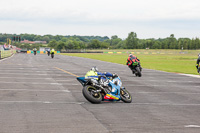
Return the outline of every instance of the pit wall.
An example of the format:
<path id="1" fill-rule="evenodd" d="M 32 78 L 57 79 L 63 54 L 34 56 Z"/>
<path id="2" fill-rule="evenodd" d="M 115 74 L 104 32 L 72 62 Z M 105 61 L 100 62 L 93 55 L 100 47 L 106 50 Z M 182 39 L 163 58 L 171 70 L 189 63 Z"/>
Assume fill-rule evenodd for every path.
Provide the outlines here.
<path id="1" fill-rule="evenodd" d="M 38 54 L 47 54 L 47 51 L 37 51 Z M 31 51 L 27 51 L 27 54 L 33 54 L 35 52 Z M 55 51 L 55 55 L 57 53 L 60 53 L 60 51 Z"/>

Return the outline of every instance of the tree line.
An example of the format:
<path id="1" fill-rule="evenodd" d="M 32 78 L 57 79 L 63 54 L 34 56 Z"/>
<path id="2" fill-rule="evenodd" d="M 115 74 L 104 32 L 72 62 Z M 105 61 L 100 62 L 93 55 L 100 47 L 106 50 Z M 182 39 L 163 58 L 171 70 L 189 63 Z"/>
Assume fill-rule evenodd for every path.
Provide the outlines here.
<path id="1" fill-rule="evenodd" d="M 20 36 L 21 40 L 38 41 L 46 41 L 47 43 L 46 47 L 49 47 L 54 48 L 57 50 L 67 50 L 74 49 L 72 50 L 89 49 L 200 49 L 200 42 L 199 38 L 180 38 L 176 39 L 173 33 L 169 37 L 156 39 L 152 38 L 148 39 L 140 39 L 138 38 L 136 33 L 131 31 L 126 39 L 122 39 L 120 38 L 116 35 L 114 35 L 110 38 L 106 36 L 103 37 L 99 36 L 79 36 L 75 35 L 71 36 L 55 35 L 56 36 L 50 35 L 44 35 L 44 36 L 32 34 L 22 34 L 18 35 L 14 34 L 0 34 L 0 44 L 2 44 L 6 42 L 7 38 L 13 39 L 13 36 Z M 22 44 L 18 42 L 13 43 L 18 47 L 21 48 L 25 48 L 29 49 L 42 47 L 45 45 L 43 44 Z"/>

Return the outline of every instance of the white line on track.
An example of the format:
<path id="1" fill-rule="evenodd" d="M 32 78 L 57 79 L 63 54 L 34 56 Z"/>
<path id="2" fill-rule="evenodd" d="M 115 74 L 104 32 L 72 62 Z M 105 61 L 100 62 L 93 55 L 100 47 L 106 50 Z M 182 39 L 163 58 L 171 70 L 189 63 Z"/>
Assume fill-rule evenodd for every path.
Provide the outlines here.
<path id="1" fill-rule="evenodd" d="M 33 103 L 48 104 L 85 104 L 85 102 L 59 102 L 43 101 L 0 101 L 0 104 L 16 103 Z M 151 105 L 166 106 L 200 106 L 200 104 L 180 104 L 176 103 L 178 104 L 174 103 L 131 103 L 129 104 L 136 105 L 146 105 L 144 106 Z M 122 104 L 124 104 L 123 101 Z M 121 103 L 120 101 L 119 104 Z"/>
<path id="2" fill-rule="evenodd" d="M 200 128 L 200 125 L 186 125 L 183 127 L 190 128 Z"/>
<path id="3" fill-rule="evenodd" d="M 188 76 L 198 78 L 200 78 L 200 75 L 196 75 L 188 74 L 178 74 L 181 75 Z"/>
<path id="4" fill-rule="evenodd" d="M 68 93 L 71 91 L 67 90 L 38 90 L 24 89 L 0 89 L 0 91 L 24 91 L 37 92 L 64 92 Z"/>
<path id="5" fill-rule="evenodd" d="M 27 80 L 25 79 L 30 80 L 42 80 L 40 79 L 48 80 L 52 80 L 52 79 L 56 81 L 72 81 L 76 80 L 75 78 L 74 80 L 72 79 L 69 80 L 65 78 L 53 78 L 55 79 L 51 78 L 38 78 L 40 77 L 36 78 L 24 77 L 0 77 L 1 80 L 1 78 L 4 79 L 22 79 Z"/>
<path id="6" fill-rule="evenodd" d="M 132 84 L 134 85 L 125 85 L 126 88 L 126 86 L 131 87 L 166 87 L 175 86 L 173 84 L 163 85 L 154 85 L 150 84 L 144 85 L 136 85 Z M 200 88 L 200 86 L 188 86 L 180 85 L 176 85 L 176 87 L 189 88 L 194 88 L 192 87 L 199 88 Z"/>
<path id="7" fill-rule="evenodd" d="M 10 67 L 4 68 L 5 67 L 2 68 L 0 67 L 1 68 L 0 71 L 22 71 L 20 70 L 25 71 L 38 71 L 45 72 L 56 71 L 52 69 L 48 69 L 36 68 L 8 68 Z"/>
<path id="8" fill-rule="evenodd" d="M 0 101 L 0 104 L 4 104 L 15 103 L 21 103 L 19 104 L 28 103 L 32 103 L 47 104 L 88 104 L 84 102 L 60 102 L 44 101 Z M 130 103 L 128 104 L 137 105 L 142 105 L 146 106 L 149 105 L 164 106 L 200 106 L 200 104 L 183 104 L 167 103 Z M 119 102 L 119 104 L 124 104 L 123 102 Z M 189 125 L 185 125 L 188 126 L 189 128 Z"/>
<path id="9" fill-rule="evenodd" d="M 131 103 L 129 104 L 138 105 L 155 105 L 168 106 L 200 106 L 200 104 L 180 104 L 176 103 L 178 104 L 174 103 Z"/>
<path id="10" fill-rule="evenodd" d="M 39 74 L 27 73 L 23 74 L 25 73 L 0 73 L 0 75 L 25 75 L 30 76 L 34 75 L 43 76 L 52 76 L 50 75 L 57 76 L 66 76 L 64 77 L 69 76 L 73 76 L 71 75 L 67 75 L 62 73 L 58 74 Z"/>
<path id="11" fill-rule="evenodd" d="M 84 102 L 58 102 L 44 101 L 0 101 L 0 104 L 4 104 L 13 103 L 33 103 L 46 104 L 84 104 Z"/>
<path id="12" fill-rule="evenodd" d="M 74 81 L 76 79 L 72 80 L 61 80 L 53 79 L 58 82 L 59 81 Z"/>
<path id="13" fill-rule="evenodd" d="M 122 80 L 122 82 L 131 82 L 135 81 L 140 82 L 166 82 L 173 83 L 177 83 L 181 82 L 179 83 L 184 82 L 182 83 L 191 82 L 191 83 L 194 82 L 199 83 L 199 81 L 176 81 L 168 80 L 170 81 L 164 80 L 151 80 L 145 79 L 143 80 Z"/>
<path id="14" fill-rule="evenodd" d="M 60 85 L 58 86 L 63 85 L 80 85 L 80 84 L 66 83 L 47 83 L 33 82 L 2 82 L 0 81 L 1 84 L 33 84 L 46 85 Z"/>
<path id="15" fill-rule="evenodd" d="M 81 85 L 79 84 L 73 83 L 75 84 L 71 83 L 48 83 L 34 82 L 8 82 L 0 81 L 0 83 L 5 84 L 33 84 L 48 85 Z M 127 85 L 125 86 L 134 87 L 168 87 L 165 85 L 154 85 L 150 84 L 144 85 L 140 85 L 132 84 L 134 85 L 129 84 L 131 85 Z M 190 88 L 191 87 L 200 88 L 200 86 L 185 86 L 177 85 L 177 87 L 185 87 L 183 88 L 187 87 Z M 169 88 L 169 85 L 168 86 Z"/>
<path id="16" fill-rule="evenodd" d="M 19 73 L 0 73 L 0 75 L 49 75 L 51 74 L 39 74 L 25 73 L 26 74 L 22 73 L 18 72 Z M 56 75 L 54 74 L 53 74 L 52 75 Z"/>
<path id="17" fill-rule="evenodd" d="M 35 79 L 39 79 L 37 80 L 43 79 L 48 80 L 53 78 L 35 78 L 23 77 L 0 77 L 1 78 L 6 79 L 4 78 L 17 79 L 28 79 L 32 80 Z"/>
<path id="18" fill-rule="evenodd" d="M 131 93 L 136 94 L 195 94 L 199 95 L 200 93 L 200 92 L 132 92 L 128 91 Z"/>
<path id="19" fill-rule="evenodd" d="M 1 82 L 0 80 L 0 83 L 5 84 L 3 83 L 8 84 L 40 84 L 43 85 L 41 84 L 48 85 L 63 85 L 59 83 L 47 83 L 33 82 Z"/>

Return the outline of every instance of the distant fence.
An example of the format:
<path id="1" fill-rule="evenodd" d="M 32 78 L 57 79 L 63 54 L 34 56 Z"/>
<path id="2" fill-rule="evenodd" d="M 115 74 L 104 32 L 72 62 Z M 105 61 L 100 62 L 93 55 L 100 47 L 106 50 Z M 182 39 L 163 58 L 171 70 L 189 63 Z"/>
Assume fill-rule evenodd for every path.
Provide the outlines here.
<path id="1" fill-rule="evenodd" d="M 102 53 L 109 54 L 136 54 L 151 55 L 155 55 L 160 54 L 158 55 L 166 54 L 170 54 L 168 55 L 173 54 L 188 54 L 191 52 L 185 51 L 143 51 L 133 52 L 129 51 L 125 52 L 110 52 L 106 51 Z"/>
<path id="2" fill-rule="evenodd" d="M 47 51 L 37 51 L 38 54 L 47 54 Z M 27 51 L 27 54 L 35 53 L 33 51 Z M 55 55 L 57 53 L 60 53 L 60 51 L 55 51 Z"/>
<path id="3" fill-rule="evenodd" d="M 70 49 L 66 50 L 61 50 L 61 53 L 103 53 L 102 49 L 101 51 L 99 50 L 94 50 L 84 49 Z"/>
<path id="4" fill-rule="evenodd" d="M 63 51 L 60 53 L 103 53 L 103 51 Z"/>
<path id="5" fill-rule="evenodd" d="M 0 52 L 0 59 L 6 58 L 11 56 L 16 53 L 16 50 L 3 50 L 1 51 Z"/>

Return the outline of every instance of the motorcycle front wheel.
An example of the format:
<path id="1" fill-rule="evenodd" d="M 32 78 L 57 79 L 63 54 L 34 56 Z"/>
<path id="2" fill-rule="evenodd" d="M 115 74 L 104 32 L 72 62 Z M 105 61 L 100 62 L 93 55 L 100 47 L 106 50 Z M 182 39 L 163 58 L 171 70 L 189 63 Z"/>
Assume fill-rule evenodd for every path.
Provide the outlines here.
<path id="1" fill-rule="evenodd" d="M 88 85 L 86 86 L 84 86 L 82 90 L 82 92 L 85 98 L 90 102 L 96 104 L 101 103 L 102 99 L 102 96 L 100 92 L 96 92 L 97 89 L 95 87 Z"/>
<path id="2" fill-rule="evenodd" d="M 121 87 L 120 92 L 120 96 L 122 101 L 126 103 L 131 103 L 132 101 L 132 97 L 130 93 L 125 89 L 122 89 Z"/>
<path id="3" fill-rule="evenodd" d="M 139 67 L 134 68 L 136 69 L 136 71 L 135 75 L 139 77 L 143 76 L 142 75 Z"/>

